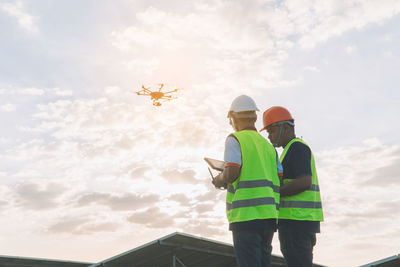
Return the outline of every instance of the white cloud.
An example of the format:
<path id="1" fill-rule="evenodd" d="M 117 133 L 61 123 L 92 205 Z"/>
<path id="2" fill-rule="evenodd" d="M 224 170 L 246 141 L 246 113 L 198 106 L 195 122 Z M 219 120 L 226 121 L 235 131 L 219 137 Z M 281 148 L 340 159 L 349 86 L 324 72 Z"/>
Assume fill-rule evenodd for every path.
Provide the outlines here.
<path id="1" fill-rule="evenodd" d="M 393 251 L 397 249 L 396 245 L 400 242 L 400 234 L 391 234 L 390 239 L 394 241 L 390 244 L 384 241 L 388 236 L 387 229 L 392 229 L 398 225 L 394 222 L 400 221 L 400 212 L 398 208 L 400 201 L 398 194 L 400 184 L 396 178 L 399 171 L 400 149 L 398 145 L 390 146 L 384 145 L 378 138 L 372 138 L 364 141 L 363 145 L 359 146 L 344 147 L 316 153 L 317 170 L 320 183 L 325 217 L 325 221 L 322 225 L 322 232 L 319 237 L 319 257 L 324 257 L 327 265 L 331 262 L 338 266 L 360 265 L 369 261 L 359 255 L 366 253 L 372 253 L 375 258 L 384 258 L 386 252 L 379 247 L 385 242 L 386 251 Z M 343 260 L 338 260 L 333 255 L 343 255 Z M 360 243 L 369 245 L 369 247 L 358 246 Z"/>
<path id="2" fill-rule="evenodd" d="M 38 32 L 38 28 L 36 24 L 37 17 L 35 17 L 26 12 L 23 7 L 22 2 L 18 1 L 14 1 L 16 2 L 8 3 L 0 3 L 0 10 L 15 18 L 20 26 L 29 32 L 34 33 Z"/>
<path id="3" fill-rule="evenodd" d="M 30 88 L 24 88 L 19 90 L 20 93 L 24 95 L 34 95 L 41 96 L 45 94 L 47 92 L 53 94 L 57 96 L 71 96 L 73 95 L 73 91 L 71 90 L 65 90 L 58 88 L 50 88 L 46 89 L 42 88 L 36 88 L 32 87 Z"/>
<path id="4" fill-rule="evenodd" d="M 61 217 L 58 221 L 47 227 L 44 232 L 54 234 L 66 234 L 71 235 L 69 234 L 80 235 L 97 234 L 100 232 L 115 232 L 120 227 L 117 223 L 113 222 L 95 222 L 95 218 L 91 218 L 91 216 L 87 216 L 83 217 Z"/>
<path id="5" fill-rule="evenodd" d="M 73 95 L 73 91 L 71 90 L 63 90 L 59 88 L 53 88 L 52 91 L 53 91 L 55 95 L 60 96 L 69 96 Z"/>
<path id="6" fill-rule="evenodd" d="M 8 103 L 6 104 L 0 106 L 0 107 L 3 111 L 10 112 L 16 111 L 16 106 L 14 104 Z"/>
<path id="7" fill-rule="evenodd" d="M 22 94 L 33 95 L 42 95 L 46 92 L 45 91 L 44 89 L 36 88 L 26 88 L 22 90 Z"/>
<path id="8" fill-rule="evenodd" d="M 129 193 L 125 193 L 121 196 L 113 195 L 106 193 L 98 193 L 94 192 L 94 193 L 87 194 L 80 197 L 76 203 L 80 206 L 89 205 L 93 203 L 110 207 L 113 210 L 136 210 L 145 207 L 151 206 L 155 204 L 159 199 L 159 195 L 149 195 L 151 194 L 143 195 L 137 195 Z"/>
<path id="9" fill-rule="evenodd" d="M 62 193 L 65 192 L 65 188 L 57 184 L 48 184 L 45 188 L 41 188 L 38 184 L 28 182 L 23 184 L 18 185 L 16 189 L 16 193 L 17 195 L 15 199 L 17 205 L 29 209 L 37 210 L 50 209 L 55 209 L 58 205 L 56 199 L 61 196 Z"/>
<path id="10" fill-rule="evenodd" d="M 172 170 L 166 170 L 161 173 L 161 176 L 168 180 L 171 183 L 176 183 L 193 184 L 197 183 L 197 180 L 193 177 L 195 177 L 196 172 L 192 170 L 187 170 L 181 171 L 174 169 Z"/>
<path id="11" fill-rule="evenodd" d="M 124 67 L 125 65 L 128 70 L 136 70 L 140 69 L 143 73 L 143 74 L 147 76 L 151 75 L 159 68 L 160 64 L 159 60 L 155 59 L 147 60 L 138 59 L 134 59 L 126 62 L 124 62 Z"/>
<path id="12" fill-rule="evenodd" d="M 138 178 L 140 178 L 144 176 L 146 172 L 151 170 L 151 167 L 149 166 L 140 166 L 142 167 L 135 168 L 135 169 L 131 171 L 130 175 L 133 179 Z"/>
<path id="13" fill-rule="evenodd" d="M 381 37 L 380 41 L 383 42 L 387 43 L 391 43 L 394 39 L 394 38 L 393 34 L 386 34 L 382 37 Z"/>
<path id="14" fill-rule="evenodd" d="M 384 51 L 383 56 L 386 58 L 393 58 L 393 52 L 391 51 Z"/>
<path id="15" fill-rule="evenodd" d="M 287 59 L 291 48 L 296 44 L 307 49 L 351 30 L 359 30 L 372 23 L 379 23 L 394 16 L 400 12 L 399 2 L 392 0 L 388 0 L 378 4 L 374 1 L 364 0 L 341 2 L 333 0 L 323 1 L 301 0 L 297 1 L 285 1 L 279 4 L 272 1 L 266 3 L 258 1 L 218 1 L 212 4 L 205 2 L 195 4 L 191 13 L 169 12 L 153 6 L 136 13 L 136 21 L 127 27 L 114 30 L 110 35 L 110 43 L 122 53 L 113 64 L 117 65 L 129 75 L 133 74 L 145 81 L 153 80 L 164 81 L 168 84 L 178 84 L 189 85 L 191 92 L 198 84 L 202 91 L 214 94 L 216 99 L 227 99 L 232 98 L 243 90 L 258 92 L 271 88 L 290 86 L 300 81 L 282 81 L 281 73 L 283 64 Z M 348 46 L 347 52 L 355 52 L 355 47 Z M 204 80 L 213 85 L 211 89 Z M 224 97 L 218 96 L 223 91 Z"/>
<path id="16" fill-rule="evenodd" d="M 346 53 L 351 54 L 355 53 L 357 51 L 357 47 L 354 45 L 350 45 L 345 48 Z"/>
<path id="17" fill-rule="evenodd" d="M 274 11 L 281 20 L 275 24 L 280 24 L 278 33 L 294 34 L 299 35 L 299 44 L 304 48 L 311 48 L 321 42 L 324 42 L 333 37 L 338 36 L 350 30 L 360 30 L 370 23 L 380 23 L 396 15 L 400 12 L 400 3 L 395 0 L 376 1 L 371 0 L 338 1 L 334 0 L 320 1 L 304 0 L 286 1 Z"/>
<path id="18" fill-rule="evenodd" d="M 227 1 L 220 1 L 214 8 L 200 8 L 197 4 L 197 10 L 186 14 L 170 13 L 154 7 L 150 7 L 137 15 L 137 23 L 127 28 L 112 32 L 110 36 L 110 42 L 124 53 L 124 57 L 119 60 L 131 72 L 136 70 L 135 74 L 141 76 L 146 80 L 166 79 L 165 84 L 185 84 L 193 85 L 205 80 L 214 81 L 219 80 L 234 93 L 251 84 L 263 84 L 263 88 L 269 84 L 273 85 L 278 80 L 281 63 L 287 58 L 287 49 L 291 42 L 279 42 L 280 47 L 276 47 L 268 32 L 263 30 L 255 15 L 260 13 L 260 8 L 255 4 L 246 5 L 247 12 L 243 12 L 241 4 Z M 207 90 L 207 84 L 202 85 L 203 90 Z M 255 16 L 249 16 L 245 14 L 252 14 Z"/>
<path id="19" fill-rule="evenodd" d="M 308 71 L 315 72 L 320 72 L 320 69 L 318 67 L 314 66 L 306 66 L 304 69 Z"/>
<path id="20" fill-rule="evenodd" d="M 132 223 L 138 224 L 142 224 L 149 228 L 167 228 L 174 224 L 174 218 L 167 213 L 163 212 L 157 207 L 153 207 L 143 211 L 139 211 L 134 213 L 127 218 L 128 221 Z M 157 220 L 153 219 L 157 217 Z"/>

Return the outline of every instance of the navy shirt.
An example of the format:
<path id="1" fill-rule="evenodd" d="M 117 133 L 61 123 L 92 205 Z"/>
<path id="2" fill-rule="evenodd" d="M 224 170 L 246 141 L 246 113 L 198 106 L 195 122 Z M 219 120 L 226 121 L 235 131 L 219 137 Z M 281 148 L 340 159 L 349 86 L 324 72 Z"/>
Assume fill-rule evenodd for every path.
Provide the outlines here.
<path id="1" fill-rule="evenodd" d="M 283 179 L 295 179 L 303 175 L 308 175 L 312 176 L 311 163 L 311 152 L 310 148 L 306 145 L 300 142 L 293 142 L 289 148 L 282 162 L 283 170 Z M 284 224 L 287 226 L 292 226 L 298 229 L 302 229 L 305 231 L 309 231 L 317 233 L 321 232 L 320 231 L 320 221 L 306 221 L 283 219 L 279 219 L 279 225 Z"/>

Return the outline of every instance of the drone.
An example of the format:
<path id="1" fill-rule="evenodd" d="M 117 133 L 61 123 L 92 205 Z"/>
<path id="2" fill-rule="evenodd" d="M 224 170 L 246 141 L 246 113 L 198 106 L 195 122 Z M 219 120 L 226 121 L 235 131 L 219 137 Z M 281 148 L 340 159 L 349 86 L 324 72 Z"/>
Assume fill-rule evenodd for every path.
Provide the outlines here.
<path id="1" fill-rule="evenodd" d="M 149 86 L 147 89 L 143 84 L 142 86 L 142 90 L 136 92 L 137 95 L 146 95 L 150 96 L 154 106 L 161 106 L 160 100 L 161 101 L 169 101 L 177 98 L 178 97 L 173 97 L 171 94 L 178 91 L 178 89 L 175 89 L 171 91 L 166 92 L 162 92 L 162 88 L 164 87 L 164 84 L 160 84 L 160 86 L 158 89 L 158 91 L 151 91 Z"/>

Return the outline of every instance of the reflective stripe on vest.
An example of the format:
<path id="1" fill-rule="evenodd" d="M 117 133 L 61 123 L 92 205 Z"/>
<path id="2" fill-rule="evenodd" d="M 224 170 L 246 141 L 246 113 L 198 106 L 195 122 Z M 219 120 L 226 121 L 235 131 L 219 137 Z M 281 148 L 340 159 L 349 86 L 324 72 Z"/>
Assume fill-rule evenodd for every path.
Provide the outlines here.
<path id="1" fill-rule="evenodd" d="M 274 197 L 266 197 L 264 198 L 259 198 L 251 199 L 239 200 L 235 201 L 231 204 L 228 203 L 227 205 L 227 209 L 228 211 L 233 209 L 246 207 L 250 207 L 264 205 L 273 205 L 278 206 L 278 204 L 276 202 Z"/>
<path id="2" fill-rule="evenodd" d="M 256 131 L 246 130 L 232 134 L 238 141 L 240 145 L 242 156 L 242 164 L 239 177 L 236 181 L 228 185 L 226 200 L 226 210 L 229 223 L 254 220 L 257 219 L 273 219 L 277 218 L 279 205 L 279 180 L 277 172 L 276 157 L 276 151 L 270 143 Z"/>
<path id="3" fill-rule="evenodd" d="M 286 201 L 282 200 L 280 204 L 280 208 L 309 208 L 318 209 L 322 208 L 321 202 L 300 201 Z"/>
<path id="4" fill-rule="evenodd" d="M 312 180 L 312 184 L 309 189 L 299 194 L 291 196 L 281 198 L 279 215 L 279 219 L 305 220 L 316 221 L 323 221 L 323 214 L 321 200 L 320 195 L 320 191 L 317 174 L 315 166 L 314 156 L 311 151 L 311 162 Z M 282 163 L 285 156 L 291 145 L 295 142 L 300 142 L 307 146 L 308 146 L 302 139 L 294 138 L 287 144 L 282 153 L 280 160 Z M 293 179 L 284 178 L 283 184 L 286 184 L 292 181 Z"/>
<path id="5" fill-rule="evenodd" d="M 252 181 L 239 181 L 237 185 L 236 189 L 249 188 L 265 187 L 267 186 L 272 187 L 274 192 L 277 193 L 279 193 L 280 187 L 278 186 L 272 185 L 274 184 L 270 181 L 266 180 L 254 180 Z M 232 193 L 234 194 L 236 190 L 235 189 L 232 184 L 228 184 L 228 189 L 227 187 L 228 192 Z"/>

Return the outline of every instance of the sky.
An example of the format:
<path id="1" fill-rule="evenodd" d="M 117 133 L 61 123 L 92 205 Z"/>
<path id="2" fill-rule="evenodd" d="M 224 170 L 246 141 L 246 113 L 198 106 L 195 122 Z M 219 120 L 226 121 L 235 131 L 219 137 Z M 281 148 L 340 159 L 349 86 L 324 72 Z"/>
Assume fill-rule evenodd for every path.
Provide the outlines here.
<path id="1" fill-rule="evenodd" d="M 361 265 L 400 253 L 400 198 L 399 191 L 400 151 L 398 115 L 400 111 L 400 93 L 398 86 L 400 63 L 400 2 L 396 0 L 324 0 L 193 0 L 124 0 L 14 1 L 0 0 L 0 244 L 0 255 L 98 262 L 177 231 L 232 244 L 225 213 L 225 192 L 212 187 L 204 156 L 222 159 L 226 135 L 232 132 L 226 116 L 232 100 L 242 94 L 251 95 L 259 108 L 257 128 L 262 128 L 262 111 L 279 104 L 289 109 L 295 119 L 297 135 L 309 144 L 315 156 L 325 217 L 314 251 L 314 262 L 328 266 L 341 267 Z M 134 94 L 143 85 L 156 89 L 159 83 L 164 83 L 166 89 L 179 88 L 177 99 L 155 107 L 149 98 Z M 273 254 L 281 255 L 276 234 L 273 241 Z"/>

